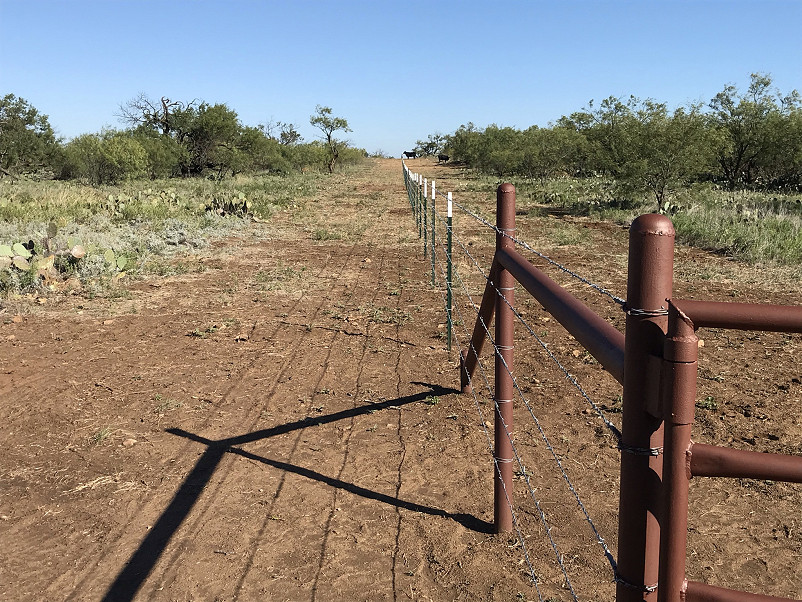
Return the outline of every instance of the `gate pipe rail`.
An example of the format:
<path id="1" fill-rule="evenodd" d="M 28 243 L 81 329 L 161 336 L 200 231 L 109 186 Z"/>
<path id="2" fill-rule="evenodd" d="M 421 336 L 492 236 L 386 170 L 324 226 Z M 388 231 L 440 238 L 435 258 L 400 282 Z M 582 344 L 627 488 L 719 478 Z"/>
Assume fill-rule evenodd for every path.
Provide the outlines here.
<path id="1" fill-rule="evenodd" d="M 529 262 L 526 258 L 512 248 L 500 248 L 496 255 L 499 265 L 509 271 L 515 278 L 550 314 L 554 316 L 579 343 L 588 350 L 591 354 L 619 383 L 623 382 L 624 366 L 624 335 L 608 322 L 595 313 Z"/>
<path id="2" fill-rule="evenodd" d="M 512 498 L 511 451 L 512 407 L 513 281 L 517 281 L 623 385 L 618 550 L 616 568 L 616 602 L 793 602 L 789 599 L 739 591 L 686 580 L 685 569 L 687 541 L 689 480 L 693 477 L 742 477 L 802 483 L 802 457 L 746 451 L 692 442 L 691 433 L 695 410 L 698 358 L 697 328 L 708 327 L 802 333 L 802 307 L 744 304 L 672 299 L 674 238 L 674 226 L 666 216 L 653 214 L 641 216 L 631 223 L 629 244 L 626 337 L 514 250 L 515 189 L 507 183 L 497 189 L 496 249 L 469 345 L 460 354 L 461 388 L 468 393 L 485 340 L 490 337 L 489 324 L 495 315 L 496 377 L 495 387 L 494 506 L 495 531 L 502 532 L 512 529 L 511 509 L 505 501 Z"/>
<path id="3" fill-rule="evenodd" d="M 688 457 L 688 470 L 689 476 L 744 478 L 771 480 L 796 483 L 802 483 L 802 456 L 797 456 L 749 451 L 698 443 L 692 443 L 687 453 Z"/>
<path id="4" fill-rule="evenodd" d="M 690 320 L 694 329 L 702 327 L 709 327 L 780 332 L 802 333 L 802 306 L 789 306 L 735 303 L 689 300 L 672 300 L 677 309 Z"/>
<path id="5" fill-rule="evenodd" d="M 468 392 L 488 330 L 489 321 L 496 315 L 496 441 L 494 453 L 494 479 L 496 531 L 501 532 L 511 528 L 511 509 L 506 507 L 506 498 L 511 499 L 512 484 L 509 447 L 512 418 L 507 378 L 511 382 L 513 315 L 512 286 L 507 278 L 515 279 L 624 386 L 621 443 L 621 492 L 619 512 L 619 556 L 616 568 L 617 598 L 619 602 L 654 600 L 657 583 L 660 528 L 658 508 L 662 460 L 651 452 L 662 447 L 662 421 L 656 416 L 659 392 L 654 367 L 662 357 L 662 344 L 667 322 L 663 308 L 666 298 L 671 298 L 674 232 L 670 219 L 659 215 L 642 216 L 633 222 L 630 234 L 629 300 L 637 310 L 628 312 L 626 337 L 516 252 L 510 234 L 514 231 L 515 189 L 511 184 L 502 184 L 497 190 L 497 223 L 496 250 L 469 345 L 461 354 L 460 370 L 462 391 Z"/>
<path id="6" fill-rule="evenodd" d="M 693 476 L 742 477 L 802 483 L 802 457 L 746 451 L 704 444 L 694 444 L 691 439 L 691 428 L 694 420 L 698 361 L 698 340 L 695 330 L 701 325 L 729 328 L 790 331 L 801 326 L 802 308 L 678 300 L 669 303 L 668 328 L 664 349 L 663 376 L 663 415 L 665 422 L 664 463 L 662 496 L 663 509 L 661 526 L 663 531 L 660 548 L 659 602 L 775 602 L 789 599 L 722 588 L 687 580 L 686 574 L 689 481 Z"/>

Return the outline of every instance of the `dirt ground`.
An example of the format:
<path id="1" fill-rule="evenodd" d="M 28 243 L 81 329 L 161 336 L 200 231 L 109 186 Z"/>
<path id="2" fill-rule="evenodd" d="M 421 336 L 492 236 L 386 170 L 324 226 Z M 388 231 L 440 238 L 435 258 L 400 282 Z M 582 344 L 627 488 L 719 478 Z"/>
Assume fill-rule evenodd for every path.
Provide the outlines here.
<path id="1" fill-rule="evenodd" d="M 75 293 L 38 302 L 5 302 L 0 308 L 0 600 L 316 601 L 399 600 L 613 600 L 613 572 L 581 508 L 616 556 L 618 451 L 593 409 L 520 325 L 515 373 L 530 409 L 516 402 L 515 442 L 525 467 L 518 467 L 513 498 L 522 537 L 492 534 L 492 473 L 485 422 L 493 420 L 486 390 L 475 397 L 458 394 L 457 349 L 446 351 L 442 292 L 429 284 L 430 273 L 406 198 L 400 160 L 378 160 L 352 174 L 335 176 L 317 199 L 182 261 L 194 267 L 185 275 L 128 282 L 125 293 L 92 300 Z M 802 487 L 741 479 L 692 480 L 688 559 L 690 578 L 761 593 L 802 599 Z M 703 330 L 695 440 L 761 451 L 802 454 L 802 370 L 799 365 L 800 335 L 734 332 Z M 701 252 L 678 248 L 675 297 L 798 304 L 800 286 Z M 537 231 L 573 229 L 581 234 L 579 243 L 550 246 L 549 254 L 623 297 L 627 233 L 623 227 L 546 214 L 520 223 L 521 236 L 533 241 Z M 620 388 L 536 303 L 517 292 L 522 315 L 613 423 L 620 425 Z M 455 169 L 425 159 L 408 162 L 458 198 L 492 207 L 492 192 L 472 192 Z M 623 312 L 593 291 L 559 273 L 552 275 L 621 328 Z M 455 220 L 471 256 L 485 266 L 491 249 L 469 218 Z M 464 322 L 473 323 L 464 295 L 456 302 Z M 465 276 L 470 294 L 481 295 L 481 279 Z M 456 264 L 467 275 L 471 261 L 464 253 Z M 568 477 L 583 506 L 566 485 Z"/>

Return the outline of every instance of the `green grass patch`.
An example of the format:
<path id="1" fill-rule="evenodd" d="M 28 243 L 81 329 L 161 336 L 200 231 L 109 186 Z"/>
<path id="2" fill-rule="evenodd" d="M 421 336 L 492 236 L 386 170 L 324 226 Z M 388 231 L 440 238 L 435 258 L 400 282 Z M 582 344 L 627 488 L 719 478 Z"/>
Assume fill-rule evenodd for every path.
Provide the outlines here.
<path id="1" fill-rule="evenodd" d="M 27 257 L 9 252 L 0 257 L 0 297 L 38 290 L 42 293 L 56 289 L 71 276 L 98 293 L 119 281 L 119 275 L 181 273 L 184 268 L 170 259 L 208 247 L 209 241 L 243 230 L 256 221 L 267 221 L 277 211 L 301 208 L 316 192 L 325 175 L 310 173 L 284 176 L 267 175 L 244 176 L 218 181 L 195 178 L 146 181 L 128 181 L 118 186 L 90 186 L 63 181 L 0 180 L 0 249 L 24 244 L 31 254 Z"/>

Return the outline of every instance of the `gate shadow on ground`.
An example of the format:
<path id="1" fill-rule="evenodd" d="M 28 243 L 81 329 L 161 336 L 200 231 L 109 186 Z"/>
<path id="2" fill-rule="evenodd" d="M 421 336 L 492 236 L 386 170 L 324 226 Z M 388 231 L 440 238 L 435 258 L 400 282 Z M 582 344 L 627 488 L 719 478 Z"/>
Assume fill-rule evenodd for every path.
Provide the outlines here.
<path id="1" fill-rule="evenodd" d="M 173 499 L 153 526 L 111 585 L 103 598 L 104 602 L 122 602 L 132 600 L 143 585 L 169 543 L 197 502 L 225 454 L 232 453 L 275 468 L 302 476 L 362 497 L 411 511 L 451 519 L 471 530 L 483 533 L 493 533 L 492 524 L 471 515 L 450 513 L 440 509 L 386 495 L 303 467 L 270 459 L 246 451 L 235 446 L 258 441 L 312 426 L 322 425 L 384 409 L 393 408 L 421 401 L 432 395 L 446 395 L 460 392 L 453 389 L 416 382 L 412 384 L 428 387 L 428 391 L 377 403 L 372 403 L 330 414 L 296 421 L 235 437 L 218 440 L 212 440 L 178 429 L 167 429 L 167 432 L 205 445 L 206 449 L 177 491 Z"/>

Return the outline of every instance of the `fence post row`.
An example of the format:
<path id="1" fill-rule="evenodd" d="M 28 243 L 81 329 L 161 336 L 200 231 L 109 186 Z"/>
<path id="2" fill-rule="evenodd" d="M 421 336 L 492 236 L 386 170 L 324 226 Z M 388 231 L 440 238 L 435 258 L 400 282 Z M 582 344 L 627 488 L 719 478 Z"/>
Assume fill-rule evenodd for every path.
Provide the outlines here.
<path id="1" fill-rule="evenodd" d="M 496 532 L 512 530 L 512 452 L 513 286 L 515 279 L 528 291 L 623 385 L 618 550 L 616 577 L 616 602 L 775 602 L 788 599 L 736 591 L 686 580 L 688 481 L 692 476 L 728 476 L 802 482 L 802 457 L 742 451 L 690 442 L 696 393 L 698 342 L 695 332 L 701 326 L 802 333 L 802 307 L 739 304 L 672 299 L 675 230 L 669 218 L 651 213 L 637 218 L 630 228 L 625 337 L 516 252 L 511 238 L 515 231 L 515 188 L 505 183 L 497 189 L 497 221 L 496 250 L 470 342 L 460 353 L 461 391 L 468 393 L 492 317 L 496 317 L 495 385 L 494 514 Z M 450 350 L 452 319 L 452 198 L 448 192 L 447 253 L 447 309 Z"/>

